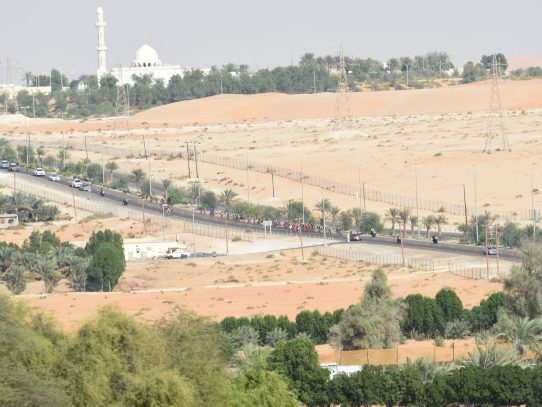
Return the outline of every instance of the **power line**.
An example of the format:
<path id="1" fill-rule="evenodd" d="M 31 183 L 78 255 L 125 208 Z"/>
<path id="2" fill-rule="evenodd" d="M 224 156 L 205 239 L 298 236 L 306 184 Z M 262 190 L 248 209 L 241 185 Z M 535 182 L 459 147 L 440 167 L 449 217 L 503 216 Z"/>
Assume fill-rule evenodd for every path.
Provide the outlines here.
<path id="1" fill-rule="evenodd" d="M 338 82 L 335 117 L 333 125 L 333 131 L 344 130 L 352 130 L 353 126 L 353 122 L 351 114 L 349 95 L 349 90 L 347 77 L 347 73 L 343 49 L 341 46 L 339 53 Z"/>
<path id="2" fill-rule="evenodd" d="M 499 87 L 499 83 L 501 78 L 500 69 L 501 64 L 497 60 L 496 56 L 494 54 L 491 65 L 492 77 L 492 84 L 488 117 L 488 121 L 485 146 L 483 152 L 490 154 L 493 150 L 493 139 L 500 139 L 501 142 L 500 151 L 511 151 L 506 132 Z"/>

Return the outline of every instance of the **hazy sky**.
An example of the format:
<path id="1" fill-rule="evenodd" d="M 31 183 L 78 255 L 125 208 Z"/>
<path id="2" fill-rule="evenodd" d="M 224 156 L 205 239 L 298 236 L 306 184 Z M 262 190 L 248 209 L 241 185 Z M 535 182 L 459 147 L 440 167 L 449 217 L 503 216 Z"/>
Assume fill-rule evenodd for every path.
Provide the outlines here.
<path id="1" fill-rule="evenodd" d="M 0 82 L 5 82 L 5 58 L 9 54 L 15 67 L 14 79 L 20 78 L 23 71 L 46 72 L 53 68 L 60 68 L 72 79 L 83 73 L 96 73 L 97 63 L 96 8 L 102 5 L 105 19 L 108 69 L 119 64 L 129 64 L 140 45 L 147 43 L 156 49 L 163 63 L 178 64 L 185 67 L 208 67 L 232 62 L 249 64 L 253 68 L 271 67 L 297 62 L 303 53 L 312 52 L 317 55 L 336 54 L 341 43 L 348 55 L 385 60 L 393 56 L 421 54 L 435 49 L 449 52 L 454 63 L 462 64 L 485 53 L 502 52 L 506 55 L 542 55 L 541 30 L 542 0 L 449 0 L 368 1 L 362 0 L 273 0 L 269 1 L 247 0 L 36 0 L 18 1 L 2 0 L 2 9 L 0 58 L 2 71 Z"/>

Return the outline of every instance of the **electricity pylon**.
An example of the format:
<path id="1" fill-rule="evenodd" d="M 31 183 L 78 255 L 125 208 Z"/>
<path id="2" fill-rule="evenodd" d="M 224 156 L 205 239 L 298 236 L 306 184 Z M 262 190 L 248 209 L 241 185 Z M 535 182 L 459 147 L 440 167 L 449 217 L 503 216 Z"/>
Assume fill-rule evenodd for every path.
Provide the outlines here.
<path id="1" fill-rule="evenodd" d="M 8 88 L 5 91 L 3 96 L 4 100 L 4 114 L 14 113 L 19 114 L 19 109 L 17 99 L 14 87 L 12 66 L 9 54 L 6 59 L 6 76 Z"/>
<path id="2" fill-rule="evenodd" d="M 125 86 L 123 82 L 122 70 L 122 66 L 119 64 L 118 70 L 119 74 L 117 88 L 115 111 L 115 115 L 113 131 L 113 137 L 117 129 L 125 129 L 129 130 L 129 99 L 127 95 Z"/>
<path id="3" fill-rule="evenodd" d="M 353 121 L 350 110 L 349 91 L 346 66 L 342 46 L 339 53 L 338 81 L 335 117 L 333 124 L 333 131 L 342 130 L 352 130 L 353 126 Z"/>
<path id="4" fill-rule="evenodd" d="M 488 116 L 488 121 L 485 146 L 483 151 L 488 154 L 492 152 L 493 148 L 493 139 L 500 140 L 501 145 L 500 148 L 501 151 L 511 151 L 508 140 L 505 127 L 500 94 L 499 85 L 501 77 L 500 70 L 501 65 L 497 60 L 494 54 L 491 65 L 492 75 L 492 85 L 490 101 L 490 106 Z"/>

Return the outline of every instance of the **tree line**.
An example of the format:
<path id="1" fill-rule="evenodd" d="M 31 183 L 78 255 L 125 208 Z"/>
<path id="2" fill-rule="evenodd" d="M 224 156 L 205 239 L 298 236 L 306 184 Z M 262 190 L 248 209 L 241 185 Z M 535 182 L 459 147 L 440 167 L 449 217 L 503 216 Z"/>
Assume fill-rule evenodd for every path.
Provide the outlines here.
<path id="1" fill-rule="evenodd" d="M 0 281 L 4 281 L 8 289 L 14 294 L 21 294 L 26 288 L 27 279 L 36 278 L 43 281 L 43 293 L 52 293 L 62 278 L 66 278 L 71 288 L 77 291 L 111 291 L 118 282 L 125 269 L 123 242 L 121 235 L 107 229 L 103 231 L 94 232 L 90 237 L 84 249 L 76 247 L 68 243 L 64 243 L 51 231 L 33 231 L 20 247 L 11 243 L 0 242 Z"/>
<path id="2" fill-rule="evenodd" d="M 213 66 L 207 74 L 198 69 L 189 70 L 183 75 L 174 75 L 167 84 L 162 80 L 146 75 L 133 77 L 134 84 L 123 88 L 132 109 L 140 110 L 175 102 L 222 94 L 252 94 L 270 92 L 279 92 L 295 94 L 336 91 L 338 82 L 337 75 L 339 56 L 316 57 L 313 53 L 305 53 L 295 65 L 252 71 L 247 65 L 227 64 L 221 67 Z M 464 83 L 482 80 L 489 76 L 493 55 L 483 56 L 479 62 L 469 62 L 464 65 L 462 77 L 449 59 L 449 54 L 442 52 L 430 52 L 422 55 L 391 58 L 384 63 L 368 58 L 345 57 L 345 67 L 348 74 L 349 87 L 353 91 L 421 88 L 441 86 L 439 79 L 454 77 L 461 77 Z M 83 75 L 71 82 L 57 69 L 52 69 L 50 77 L 26 72 L 24 78 L 28 86 L 51 85 L 52 95 L 34 94 L 26 90 L 20 91 L 16 98 L 20 106 L 31 106 L 30 112 L 37 117 L 59 117 L 63 114 L 71 118 L 110 116 L 116 113 L 118 85 L 115 77 L 105 76 L 98 81 L 96 75 Z M 538 71 L 531 69 L 525 72 L 514 72 L 517 77 L 536 76 Z M 507 64 L 505 56 L 499 52 L 497 56 L 502 71 L 506 70 Z"/>

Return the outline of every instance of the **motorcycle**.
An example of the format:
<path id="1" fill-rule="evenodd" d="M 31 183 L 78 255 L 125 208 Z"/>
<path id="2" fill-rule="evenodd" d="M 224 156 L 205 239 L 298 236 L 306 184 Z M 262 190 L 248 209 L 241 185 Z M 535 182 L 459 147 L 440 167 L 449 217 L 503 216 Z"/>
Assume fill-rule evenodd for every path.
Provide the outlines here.
<path id="1" fill-rule="evenodd" d="M 103 187 L 100 191 L 100 196 L 104 197 L 105 195 L 105 191 L 104 193 Z"/>
<path id="2" fill-rule="evenodd" d="M 128 199 L 124 199 L 123 201 L 123 205 L 126 206 L 128 205 Z"/>
<path id="3" fill-rule="evenodd" d="M 436 235 L 433 235 L 432 238 L 433 244 L 438 244 L 438 239 Z"/>
<path id="4" fill-rule="evenodd" d="M 370 232 L 370 234 L 372 238 L 376 237 L 376 232 L 373 228 Z"/>

